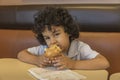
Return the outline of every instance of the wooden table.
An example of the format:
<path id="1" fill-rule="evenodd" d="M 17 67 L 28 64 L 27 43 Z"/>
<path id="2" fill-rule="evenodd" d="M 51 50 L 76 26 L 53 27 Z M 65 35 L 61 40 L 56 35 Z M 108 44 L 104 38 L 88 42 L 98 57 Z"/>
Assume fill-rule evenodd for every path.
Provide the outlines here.
<path id="1" fill-rule="evenodd" d="M 110 80 L 120 80 L 120 72 L 116 73 L 114 73 L 110 76 Z"/>
<path id="2" fill-rule="evenodd" d="M 19 61 L 18 59 L 10 58 L 1 58 L 0 61 L 0 80 L 37 80 L 28 72 L 28 68 L 29 69 L 33 67 L 37 67 L 34 65 L 29 64 Z M 105 70 L 72 70 L 79 73 L 82 75 L 86 76 L 88 78 L 84 80 L 107 80 L 108 76 L 108 72 Z"/>

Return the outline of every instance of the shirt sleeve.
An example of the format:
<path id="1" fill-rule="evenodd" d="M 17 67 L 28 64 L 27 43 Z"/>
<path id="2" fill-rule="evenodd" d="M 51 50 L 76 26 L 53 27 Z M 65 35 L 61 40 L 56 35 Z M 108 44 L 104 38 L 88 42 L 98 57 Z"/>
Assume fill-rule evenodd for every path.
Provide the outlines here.
<path id="1" fill-rule="evenodd" d="M 91 47 L 87 44 L 83 42 L 80 42 L 79 51 L 81 55 L 81 57 L 80 55 L 81 59 L 91 59 L 96 57 L 99 53 L 96 51 L 91 49 Z"/>
<path id="2" fill-rule="evenodd" d="M 43 45 L 39 45 L 41 46 L 32 47 L 27 49 L 28 52 L 34 55 L 40 55 L 44 54 L 45 48 L 47 48 L 47 46 Z"/>

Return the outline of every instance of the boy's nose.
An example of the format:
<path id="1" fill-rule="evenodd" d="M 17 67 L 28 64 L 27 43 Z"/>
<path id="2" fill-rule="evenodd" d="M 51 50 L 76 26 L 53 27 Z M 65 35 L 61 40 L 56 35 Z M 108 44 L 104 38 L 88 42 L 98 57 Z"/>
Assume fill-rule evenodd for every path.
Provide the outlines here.
<path id="1" fill-rule="evenodd" d="M 54 44 L 56 44 L 57 40 L 55 38 L 51 38 L 51 45 Z"/>

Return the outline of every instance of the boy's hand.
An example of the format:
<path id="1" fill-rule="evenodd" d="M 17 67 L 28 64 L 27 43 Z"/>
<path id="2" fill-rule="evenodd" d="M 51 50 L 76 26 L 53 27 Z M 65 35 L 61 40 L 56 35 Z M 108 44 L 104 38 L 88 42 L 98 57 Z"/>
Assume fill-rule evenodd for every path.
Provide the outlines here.
<path id="1" fill-rule="evenodd" d="M 56 67 L 58 68 L 56 69 L 66 69 L 66 68 L 70 69 L 74 69 L 75 61 L 66 56 L 62 55 L 61 56 L 55 57 L 52 61 L 53 65 Z"/>
<path id="2" fill-rule="evenodd" d="M 43 67 L 47 66 L 51 64 L 51 60 L 43 55 L 39 56 L 38 56 L 37 60 L 37 64 L 39 67 Z"/>

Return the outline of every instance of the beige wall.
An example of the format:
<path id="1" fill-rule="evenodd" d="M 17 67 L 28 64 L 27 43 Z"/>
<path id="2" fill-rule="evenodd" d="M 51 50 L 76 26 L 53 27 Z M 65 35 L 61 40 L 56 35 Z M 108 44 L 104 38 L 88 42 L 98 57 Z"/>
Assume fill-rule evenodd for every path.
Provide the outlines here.
<path id="1" fill-rule="evenodd" d="M 120 0 L 0 0 L 0 5 L 22 5 L 35 4 L 87 4 L 85 3 L 90 4 L 96 3 L 99 4 L 120 4 Z"/>
<path id="2" fill-rule="evenodd" d="M 88 3 L 118 3 L 119 2 L 120 4 L 120 0 L 22 0 L 23 2 L 30 3 L 38 3 L 36 2 L 47 4 L 47 3 L 50 4 L 67 4 L 65 3 L 71 4 L 75 4 Z"/>
<path id="3" fill-rule="evenodd" d="M 22 0 L 0 0 L 0 5 L 20 5 L 22 2 Z"/>

